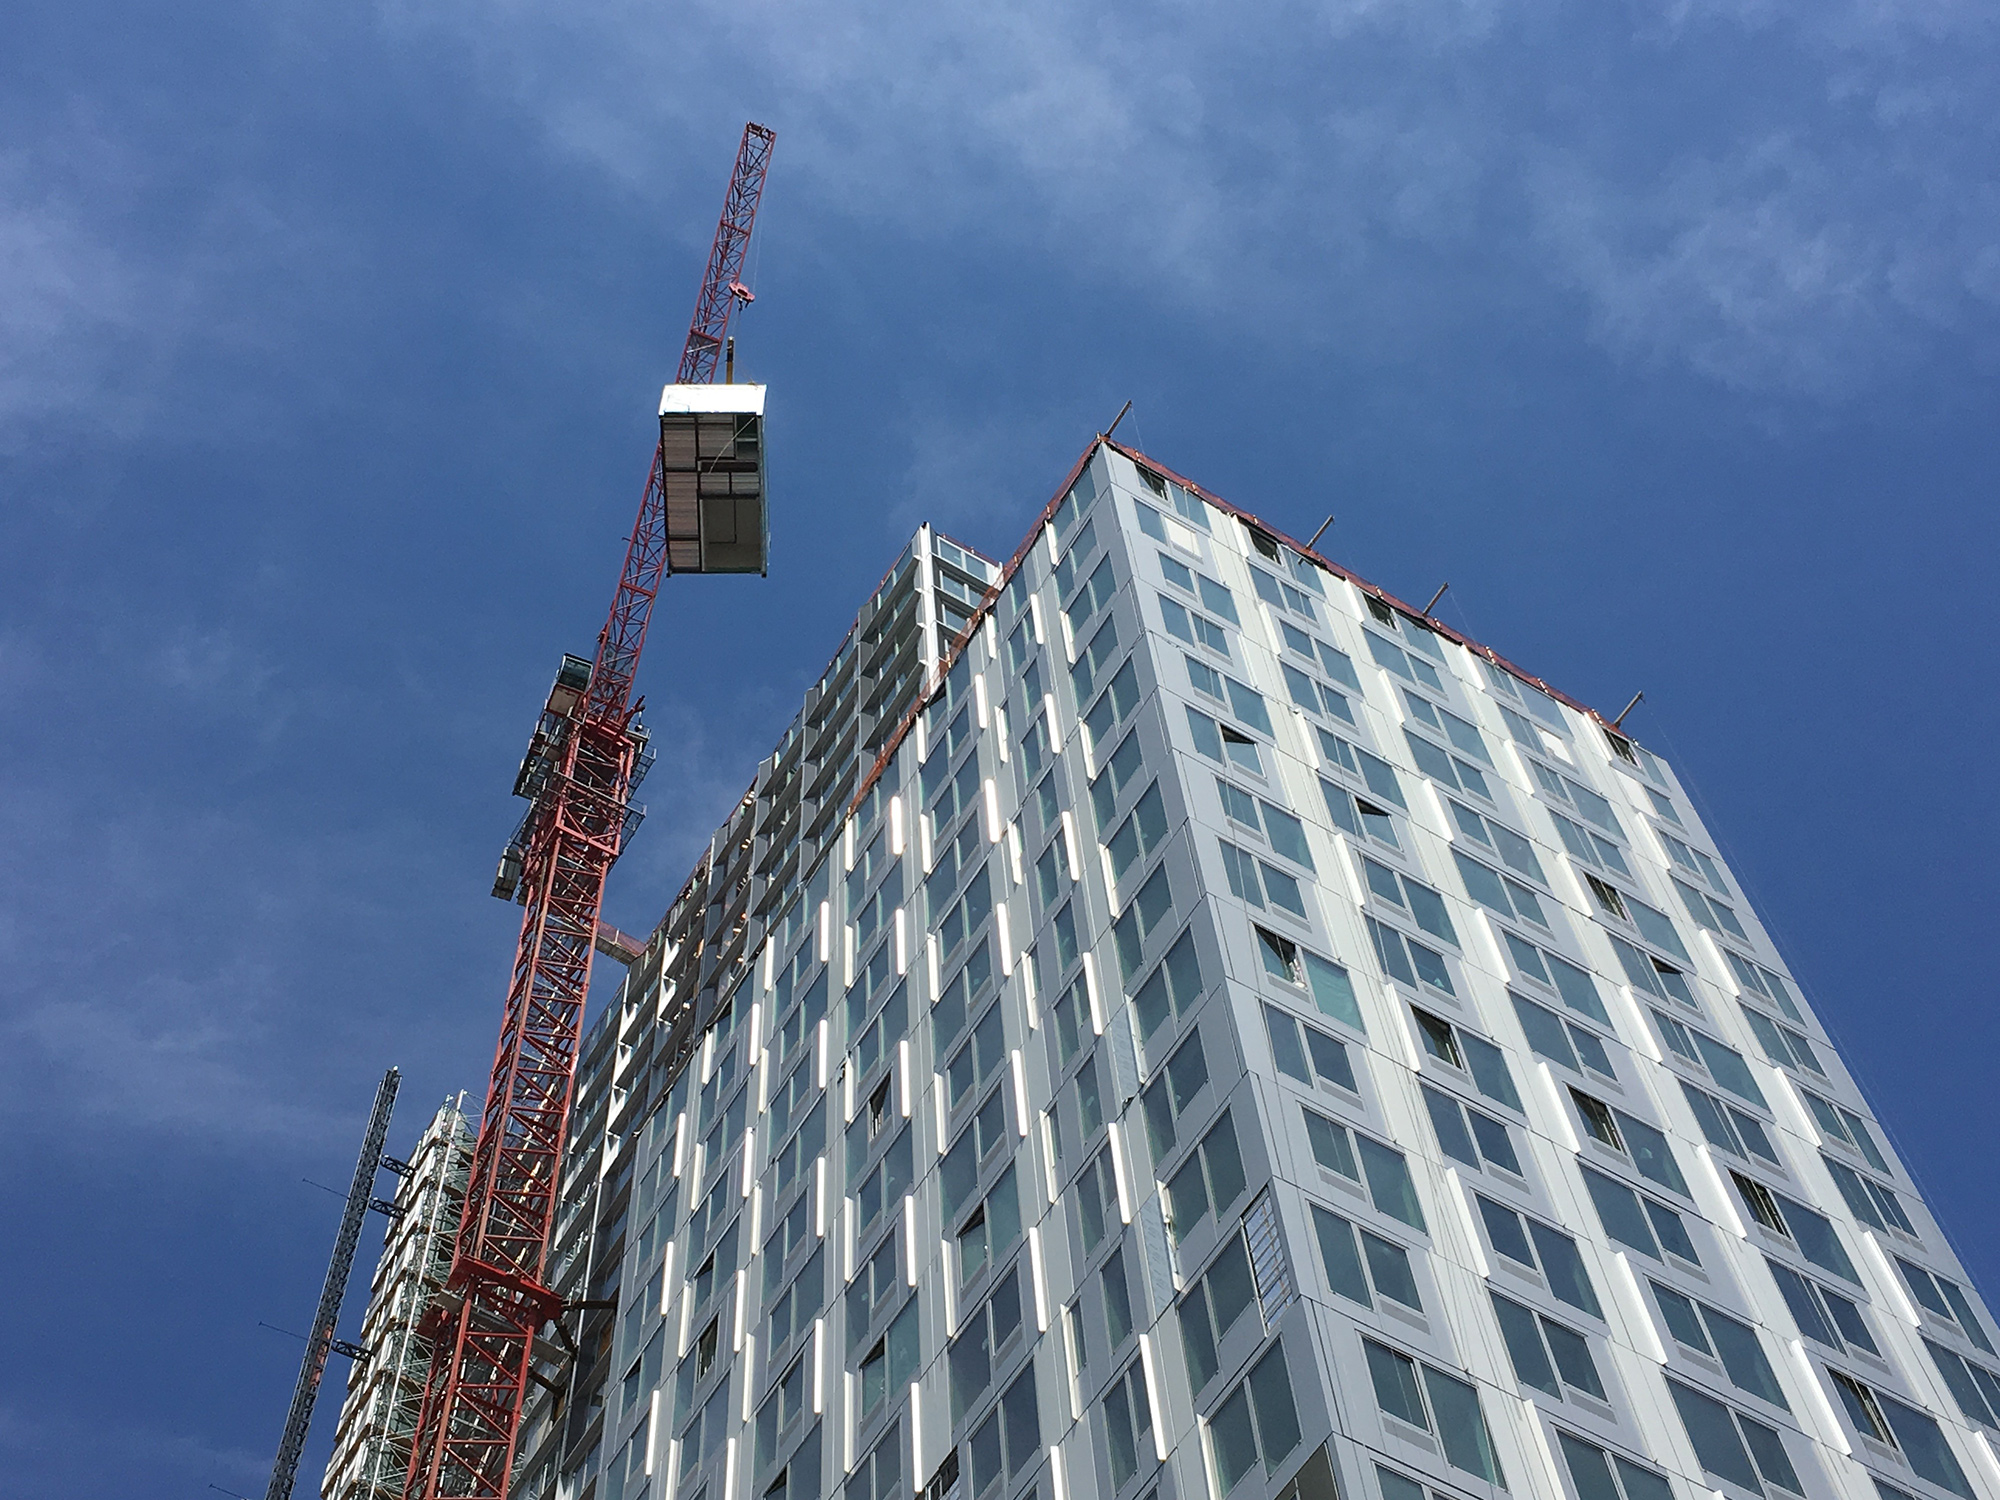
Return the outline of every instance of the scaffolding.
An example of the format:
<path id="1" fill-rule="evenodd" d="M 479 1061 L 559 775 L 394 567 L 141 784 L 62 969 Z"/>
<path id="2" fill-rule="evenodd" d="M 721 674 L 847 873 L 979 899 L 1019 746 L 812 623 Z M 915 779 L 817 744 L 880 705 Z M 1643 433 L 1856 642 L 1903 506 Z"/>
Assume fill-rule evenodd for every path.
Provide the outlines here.
<path id="1" fill-rule="evenodd" d="M 334 1449 L 322 1487 L 323 1500 L 400 1500 L 431 1355 L 430 1342 L 417 1332 L 417 1322 L 443 1286 L 450 1264 L 462 1209 L 474 1137 L 461 1094 L 441 1105 L 411 1154 L 396 1195 L 396 1213 L 384 1238 L 384 1251 L 373 1278 L 359 1345 L 365 1351 L 351 1368 Z"/>

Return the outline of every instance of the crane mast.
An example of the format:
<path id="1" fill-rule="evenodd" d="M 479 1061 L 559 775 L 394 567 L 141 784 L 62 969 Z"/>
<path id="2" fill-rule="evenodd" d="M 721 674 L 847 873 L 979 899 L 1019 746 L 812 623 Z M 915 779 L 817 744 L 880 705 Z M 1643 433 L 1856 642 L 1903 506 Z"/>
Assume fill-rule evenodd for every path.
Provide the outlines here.
<path id="1" fill-rule="evenodd" d="M 594 661 L 566 655 L 530 743 L 514 788 L 531 806 L 501 863 L 493 894 L 521 901 L 524 914 L 451 1271 L 423 1326 L 434 1347 L 403 1492 L 411 1500 L 460 1495 L 504 1500 L 514 1470 L 536 1334 L 565 1307 L 545 1278 L 604 882 L 638 816 L 630 796 L 645 767 L 646 738 L 631 693 L 658 587 L 670 571 L 763 571 L 761 391 L 754 415 L 725 415 L 719 441 L 708 418 L 671 418 L 663 396 L 660 441 Z M 674 387 L 713 382 L 731 315 L 752 297 L 740 279 L 775 133 L 755 123 L 746 126 Z M 755 546 L 736 546 L 740 521 L 754 501 Z M 692 467 L 681 462 L 682 447 L 701 456 Z"/>

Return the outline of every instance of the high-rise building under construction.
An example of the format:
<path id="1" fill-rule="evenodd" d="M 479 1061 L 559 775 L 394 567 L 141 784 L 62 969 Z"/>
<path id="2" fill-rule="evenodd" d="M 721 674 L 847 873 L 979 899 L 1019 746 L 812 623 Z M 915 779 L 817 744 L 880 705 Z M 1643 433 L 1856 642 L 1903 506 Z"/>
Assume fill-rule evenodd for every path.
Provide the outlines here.
<path id="1" fill-rule="evenodd" d="M 579 1310 L 542 1342 L 514 1494 L 569 1500 L 1418 1500 L 1995 1499 L 2000 1390 L 1992 1320 L 1668 765 L 1547 684 L 1127 448 L 1098 440 L 1004 568 L 925 528 L 886 577 L 585 1041 L 549 1280 Z"/>
<path id="2" fill-rule="evenodd" d="M 358 1341 L 362 1353 L 351 1365 L 332 1454 L 322 1486 L 323 1500 L 399 1500 L 409 1462 L 411 1442 L 431 1350 L 416 1327 L 426 1308 L 444 1286 L 462 1210 L 474 1131 L 460 1098 L 443 1102 L 398 1170 L 400 1178 Z"/>

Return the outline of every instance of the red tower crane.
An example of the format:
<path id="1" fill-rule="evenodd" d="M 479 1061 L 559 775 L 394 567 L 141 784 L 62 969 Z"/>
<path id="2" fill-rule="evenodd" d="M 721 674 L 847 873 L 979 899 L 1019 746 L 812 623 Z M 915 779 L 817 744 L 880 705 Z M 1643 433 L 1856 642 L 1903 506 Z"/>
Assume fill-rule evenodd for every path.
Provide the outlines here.
<path id="1" fill-rule="evenodd" d="M 446 1290 L 424 1319 L 433 1352 L 403 1493 L 412 1500 L 459 1495 L 504 1500 L 513 1472 L 536 1335 L 565 1305 L 544 1279 L 604 882 L 639 814 L 630 797 L 648 762 L 647 737 L 630 694 L 662 577 L 675 572 L 764 572 L 766 557 L 761 386 L 711 386 L 733 312 L 751 298 L 740 278 L 775 134 L 754 122 L 746 126 L 675 384 L 662 395 L 660 441 L 595 660 L 565 656 L 515 783 L 531 806 L 502 860 L 493 892 L 525 907 L 494 1064 Z"/>

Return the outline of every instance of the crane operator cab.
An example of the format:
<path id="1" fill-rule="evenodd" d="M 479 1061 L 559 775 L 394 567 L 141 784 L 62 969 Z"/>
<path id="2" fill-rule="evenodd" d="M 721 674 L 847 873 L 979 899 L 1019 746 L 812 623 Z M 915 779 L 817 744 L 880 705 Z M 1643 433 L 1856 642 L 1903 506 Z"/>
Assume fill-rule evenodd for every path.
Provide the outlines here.
<path id="1" fill-rule="evenodd" d="M 666 385 L 660 402 L 661 463 L 669 573 L 767 573 L 768 533 L 762 429 L 766 387 L 760 384 L 713 384 Z"/>

